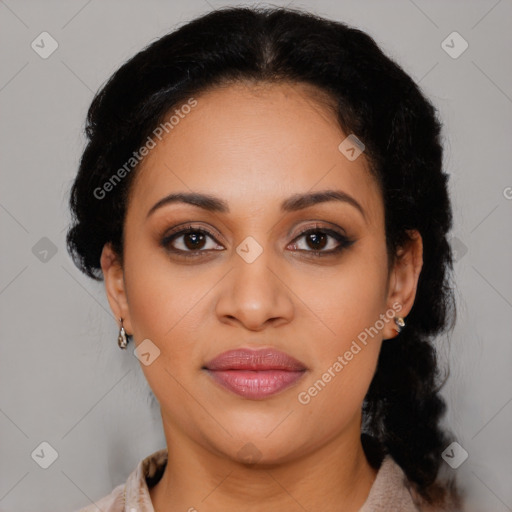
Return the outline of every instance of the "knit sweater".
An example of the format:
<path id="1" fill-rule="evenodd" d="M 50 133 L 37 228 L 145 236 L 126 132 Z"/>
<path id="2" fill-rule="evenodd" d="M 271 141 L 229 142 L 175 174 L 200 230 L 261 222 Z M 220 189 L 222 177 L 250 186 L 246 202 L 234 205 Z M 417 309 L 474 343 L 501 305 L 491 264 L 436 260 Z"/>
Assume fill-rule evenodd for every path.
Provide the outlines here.
<path id="1" fill-rule="evenodd" d="M 125 482 L 114 488 L 111 493 L 92 504 L 74 512 L 96 512 L 100 510 L 104 512 L 154 512 L 149 492 L 149 488 L 156 484 L 161 477 L 167 461 L 168 454 L 167 449 L 162 449 L 141 460 Z M 366 500 L 358 512 L 420 512 L 428 510 L 420 508 L 416 505 L 407 484 L 407 480 L 402 470 L 389 455 L 386 455 L 381 464 Z"/>

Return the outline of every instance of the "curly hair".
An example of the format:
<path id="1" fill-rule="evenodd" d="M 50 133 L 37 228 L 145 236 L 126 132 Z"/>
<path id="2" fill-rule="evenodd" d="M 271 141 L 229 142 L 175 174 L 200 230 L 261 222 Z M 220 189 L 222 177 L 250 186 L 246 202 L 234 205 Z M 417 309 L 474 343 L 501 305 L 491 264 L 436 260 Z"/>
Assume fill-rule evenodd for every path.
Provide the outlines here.
<path id="1" fill-rule="evenodd" d="M 137 166 L 110 189 L 108 202 L 98 192 L 117 169 L 127 162 L 169 112 L 188 98 L 214 87 L 239 82 L 282 82 L 307 84 L 328 95 L 341 128 L 364 142 L 371 173 L 379 184 L 384 202 L 386 241 L 389 269 L 394 264 L 397 250 L 409 240 L 409 230 L 418 230 L 423 240 L 423 263 L 414 304 L 405 327 L 397 338 L 382 345 L 376 371 L 363 404 L 363 438 L 370 439 L 382 454 L 389 453 L 402 468 L 413 488 L 426 502 L 437 506 L 458 502 L 460 495 L 455 482 L 440 482 L 441 453 L 451 439 L 440 423 L 447 407 L 439 392 L 442 386 L 433 337 L 454 325 L 456 310 L 450 279 L 453 261 L 447 234 L 453 223 L 447 183 L 449 178 L 442 168 L 441 124 L 432 105 L 401 67 L 385 55 L 369 35 L 348 25 L 296 9 L 284 8 L 237 8 L 216 10 L 193 20 L 150 44 L 118 69 L 96 95 L 88 111 L 86 126 L 87 143 L 69 196 L 73 221 L 67 234 L 67 247 L 77 267 L 93 279 L 101 280 L 100 254 L 105 243 L 110 242 L 122 262 L 123 250 L 123 231 L 127 202 Z"/>

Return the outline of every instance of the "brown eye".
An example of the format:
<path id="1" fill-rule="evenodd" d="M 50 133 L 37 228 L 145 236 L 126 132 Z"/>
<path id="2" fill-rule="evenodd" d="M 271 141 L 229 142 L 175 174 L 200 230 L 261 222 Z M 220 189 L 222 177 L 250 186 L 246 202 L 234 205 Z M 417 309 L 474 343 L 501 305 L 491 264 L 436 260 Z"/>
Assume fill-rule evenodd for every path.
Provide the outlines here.
<path id="1" fill-rule="evenodd" d="M 328 242 L 329 235 L 319 232 L 314 232 L 305 236 L 306 243 L 314 250 L 324 249 Z"/>
<path id="2" fill-rule="evenodd" d="M 340 252 L 354 243 L 355 241 L 349 239 L 344 235 L 333 230 L 322 228 L 310 228 L 301 232 L 292 245 L 294 249 L 305 252 L 309 252 L 319 256 L 336 254 Z M 304 243 L 300 244 L 296 241 L 304 238 Z"/>
<path id="3" fill-rule="evenodd" d="M 205 244 L 205 240 L 206 236 L 202 233 L 196 232 L 191 232 L 183 235 L 183 242 L 187 249 L 194 251 L 195 250 L 203 248 Z"/>
<path id="4" fill-rule="evenodd" d="M 211 250 L 221 250 L 224 248 L 217 244 L 213 234 L 202 228 L 197 228 L 189 227 L 166 236 L 161 240 L 161 245 L 172 252 L 179 253 L 190 253 L 205 252 Z"/>

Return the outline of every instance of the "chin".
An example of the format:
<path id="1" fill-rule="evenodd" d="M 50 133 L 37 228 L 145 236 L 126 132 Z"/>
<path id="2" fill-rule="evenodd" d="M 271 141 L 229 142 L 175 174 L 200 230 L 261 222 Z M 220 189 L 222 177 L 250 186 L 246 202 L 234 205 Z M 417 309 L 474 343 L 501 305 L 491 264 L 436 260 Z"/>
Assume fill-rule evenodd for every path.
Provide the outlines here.
<path id="1" fill-rule="evenodd" d="M 225 456 L 237 462 L 247 465 L 256 465 L 260 467 L 270 466 L 274 466 L 287 463 L 304 454 L 304 444 L 299 441 L 299 432 L 284 432 L 267 434 L 273 430 L 271 428 L 263 432 L 249 432 L 246 430 L 240 430 L 240 433 L 231 431 L 233 438 L 224 438 L 221 443 L 217 444 L 215 447 L 217 451 L 223 452 Z"/>

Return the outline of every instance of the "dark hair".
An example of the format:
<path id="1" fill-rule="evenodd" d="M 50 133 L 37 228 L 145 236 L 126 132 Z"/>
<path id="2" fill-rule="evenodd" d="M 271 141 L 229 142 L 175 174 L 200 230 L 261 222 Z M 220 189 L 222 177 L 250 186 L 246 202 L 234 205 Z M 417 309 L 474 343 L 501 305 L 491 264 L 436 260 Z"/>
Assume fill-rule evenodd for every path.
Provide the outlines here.
<path id="1" fill-rule="evenodd" d="M 108 200 L 101 200 L 96 192 L 132 157 L 171 110 L 186 100 L 216 86 L 239 82 L 283 82 L 312 85 L 330 98 L 340 126 L 346 134 L 353 134 L 365 144 L 365 155 L 381 188 L 385 209 L 385 225 L 389 267 L 393 264 L 397 249 L 408 240 L 408 230 L 418 229 L 423 239 L 423 264 L 414 305 L 399 336 L 392 341 L 383 342 L 376 372 L 363 404 L 363 435 L 371 436 L 381 453 L 389 453 L 402 468 L 417 493 L 429 503 L 440 504 L 460 498 L 454 482 L 440 482 L 441 453 L 451 440 L 440 425 L 446 406 L 440 394 L 439 369 L 431 338 L 454 325 L 456 313 L 449 272 L 453 267 L 451 248 L 446 237 L 452 225 L 451 207 L 447 189 L 448 176 L 442 169 L 441 123 L 437 119 L 436 110 L 402 68 L 385 55 L 370 36 L 358 29 L 299 10 L 286 8 L 224 8 L 209 13 L 158 39 L 127 62 L 112 76 L 95 97 L 88 112 L 86 130 L 88 140 L 69 198 L 74 221 L 67 234 L 68 249 L 78 267 L 90 277 L 101 280 L 100 254 L 105 243 L 110 242 L 122 261 L 124 220 L 130 188 L 137 166 L 110 187 Z"/>

